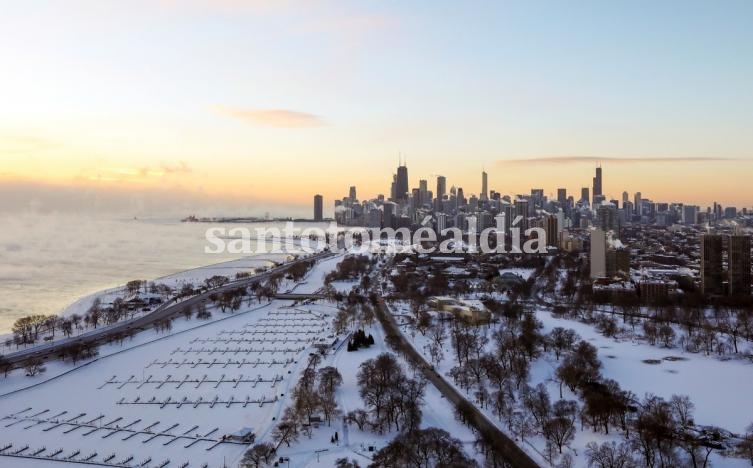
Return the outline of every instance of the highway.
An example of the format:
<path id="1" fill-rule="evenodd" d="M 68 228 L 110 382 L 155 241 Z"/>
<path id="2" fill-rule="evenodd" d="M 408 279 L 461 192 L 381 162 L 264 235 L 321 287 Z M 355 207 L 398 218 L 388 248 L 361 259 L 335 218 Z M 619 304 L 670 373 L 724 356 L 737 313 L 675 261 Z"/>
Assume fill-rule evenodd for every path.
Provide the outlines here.
<path id="1" fill-rule="evenodd" d="M 311 256 L 294 260 L 259 274 L 238 280 L 229 282 L 222 286 L 208 290 L 202 293 L 183 300 L 173 299 L 161 305 L 152 312 L 144 315 L 86 332 L 80 335 L 67 338 L 49 343 L 42 344 L 4 355 L 5 359 L 15 367 L 19 367 L 23 362 L 32 357 L 47 360 L 57 358 L 63 348 L 74 343 L 93 345 L 99 345 L 107 342 L 109 338 L 118 334 L 144 331 L 157 322 L 169 318 L 181 315 L 186 309 L 194 308 L 201 303 L 208 300 L 211 295 L 242 287 L 246 287 L 254 282 L 263 281 L 276 274 L 286 271 L 296 264 L 312 260 L 317 262 L 332 256 L 331 252 L 321 252 Z"/>

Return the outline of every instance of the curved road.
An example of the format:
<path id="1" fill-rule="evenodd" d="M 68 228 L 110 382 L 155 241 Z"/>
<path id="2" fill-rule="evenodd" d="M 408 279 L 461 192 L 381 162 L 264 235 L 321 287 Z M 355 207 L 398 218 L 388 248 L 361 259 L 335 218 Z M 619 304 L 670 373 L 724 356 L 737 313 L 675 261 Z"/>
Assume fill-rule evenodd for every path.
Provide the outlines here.
<path id="1" fill-rule="evenodd" d="M 43 344 L 5 355 L 4 358 L 15 367 L 32 357 L 47 360 L 56 357 L 64 347 L 74 343 L 87 344 L 101 344 L 108 341 L 110 337 L 125 332 L 137 332 L 145 330 L 154 323 L 164 319 L 182 314 L 187 308 L 191 308 L 209 299 L 211 295 L 246 286 L 257 281 L 264 281 L 275 274 L 286 271 L 293 266 L 300 263 L 312 260 L 316 262 L 334 255 L 329 251 L 318 253 L 308 257 L 297 259 L 256 275 L 236 281 L 232 281 L 222 286 L 207 291 L 179 302 L 173 299 L 161 305 L 151 313 L 87 332 L 80 335 L 53 342 L 48 344 Z"/>

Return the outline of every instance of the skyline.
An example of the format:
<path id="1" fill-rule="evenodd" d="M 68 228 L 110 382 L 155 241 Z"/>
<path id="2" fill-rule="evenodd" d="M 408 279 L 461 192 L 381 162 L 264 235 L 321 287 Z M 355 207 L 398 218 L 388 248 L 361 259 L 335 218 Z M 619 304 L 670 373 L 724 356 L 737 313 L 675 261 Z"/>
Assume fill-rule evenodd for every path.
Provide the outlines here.
<path id="1" fill-rule="evenodd" d="M 191 207 L 204 214 L 309 213 L 312 194 L 322 193 L 327 215 L 333 203 L 351 184 L 370 197 L 385 192 L 400 154 L 411 168 L 411 186 L 440 173 L 453 185 L 479 193 L 481 170 L 489 172 L 489 188 L 506 194 L 527 193 L 533 186 L 553 195 L 560 186 L 573 193 L 590 184 L 591 169 L 599 160 L 609 174 L 603 190 L 607 198 L 619 198 L 623 190 L 670 202 L 752 206 L 745 193 L 752 160 L 753 61 L 753 33 L 746 26 L 753 4 L 732 1 L 722 6 L 696 2 L 561 5 L 555 2 L 455 5 L 419 2 L 407 6 L 384 3 L 230 1 L 213 3 L 197 0 L 189 2 L 76 2 L 63 4 L 9 4 L 0 22 L 0 62 L 13 72 L 0 75 L 0 210 L 38 209 L 70 209 L 179 214 Z"/>

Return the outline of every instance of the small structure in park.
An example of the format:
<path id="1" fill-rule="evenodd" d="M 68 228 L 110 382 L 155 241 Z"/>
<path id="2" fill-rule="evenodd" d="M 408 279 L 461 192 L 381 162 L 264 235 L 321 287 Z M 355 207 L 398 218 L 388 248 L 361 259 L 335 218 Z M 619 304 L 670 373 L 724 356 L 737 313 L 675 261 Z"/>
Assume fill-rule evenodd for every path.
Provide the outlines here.
<path id="1" fill-rule="evenodd" d="M 255 434 L 253 428 L 245 427 L 233 433 L 226 436 L 225 439 L 229 441 L 242 443 L 246 443 L 250 444 L 255 442 Z"/>
<path id="2" fill-rule="evenodd" d="M 428 305 L 442 312 L 450 313 L 456 318 L 468 321 L 474 323 L 489 321 L 491 317 L 490 313 L 480 301 L 474 301 L 454 298 L 446 296 L 435 296 L 428 299 Z"/>

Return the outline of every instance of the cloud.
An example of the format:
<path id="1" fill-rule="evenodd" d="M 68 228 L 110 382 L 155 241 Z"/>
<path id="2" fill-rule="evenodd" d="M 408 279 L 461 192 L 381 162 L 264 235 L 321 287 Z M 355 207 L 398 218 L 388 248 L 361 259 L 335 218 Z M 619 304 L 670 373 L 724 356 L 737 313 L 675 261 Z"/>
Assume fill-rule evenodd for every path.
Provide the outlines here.
<path id="1" fill-rule="evenodd" d="M 316 115 L 308 113 L 282 109 L 267 109 L 239 108 L 223 106 L 215 106 L 214 109 L 218 114 L 230 117 L 256 125 L 281 128 L 301 128 L 322 126 L 326 125 L 325 121 L 320 117 Z"/>
<path id="2" fill-rule="evenodd" d="M 9 156 L 22 157 L 30 159 L 34 159 L 33 155 L 40 152 L 46 152 L 55 150 L 61 147 L 60 143 L 40 137 L 27 135 L 16 135 L 0 134 L 0 153 L 4 156 Z"/>
<path id="3" fill-rule="evenodd" d="M 516 164 L 565 164 L 594 163 L 607 162 L 621 164 L 684 162 L 686 163 L 699 162 L 741 161 L 737 158 L 717 157 L 623 157 L 601 156 L 538 156 L 540 157 L 521 158 L 501 159 L 496 161 L 497 165 Z"/>
<path id="4" fill-rule="evenodd" d="M 160 169 L 166 174 L 188 174 L 192 172 L 191 166 L 190 168 L 187 163 L 183 161 L 179 161 L 176 165 L 162 164 Z"/>

